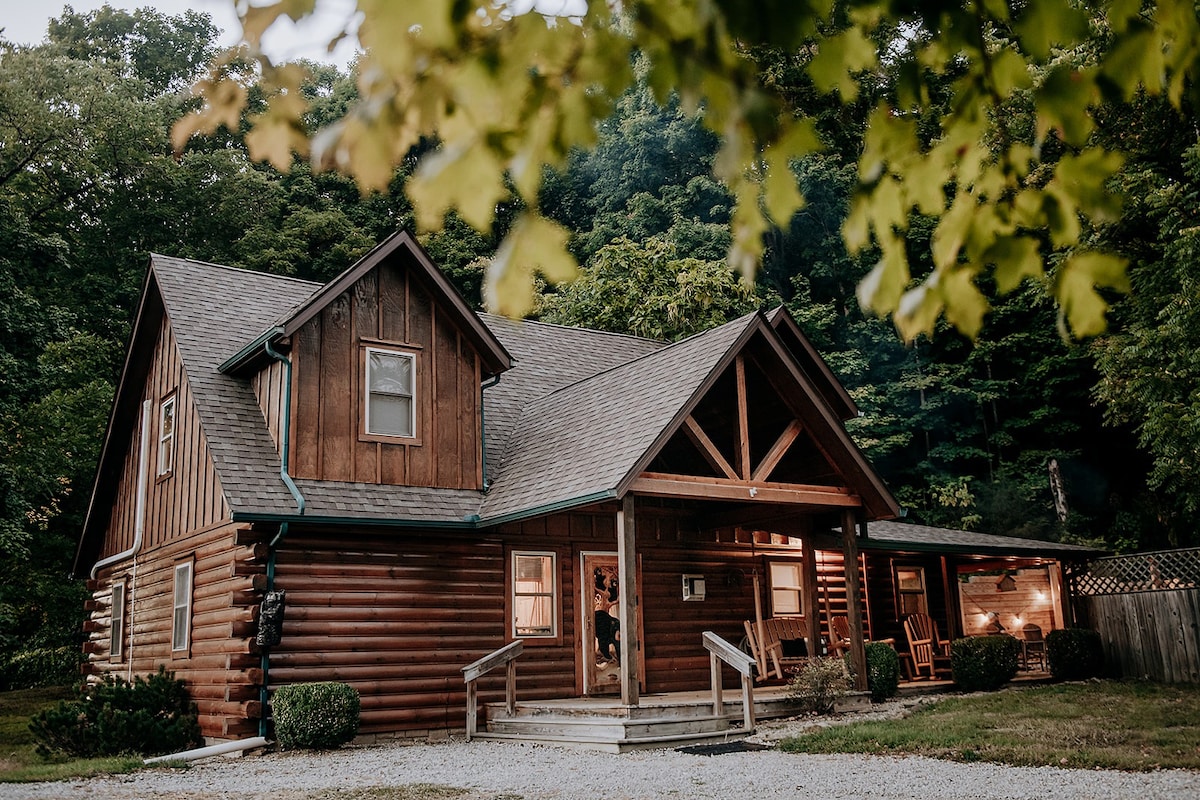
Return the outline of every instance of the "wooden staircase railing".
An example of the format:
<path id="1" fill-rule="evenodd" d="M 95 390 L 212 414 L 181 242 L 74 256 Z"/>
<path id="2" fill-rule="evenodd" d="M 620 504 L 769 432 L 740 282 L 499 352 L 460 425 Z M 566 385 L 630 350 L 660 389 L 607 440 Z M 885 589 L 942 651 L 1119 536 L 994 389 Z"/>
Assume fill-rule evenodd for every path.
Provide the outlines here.
<path id="1" fill-rule="evenodd" d="M 462 668 L 467 691 L 466 736 L 467 741 L 471 740 L 477 730 L 477 679 L 500 666 L 506 666 L 506 684 L 505 699 L 507 712 L 512 715 L 515 711 L 516 691 L 516 659 L 523 653 L 523 640 L 518 639 Z"/>
<path id="2" fill-rule="evenodd" d="M 705 631 L 703 635 L 703 645 L 710 653 L 710 665 L 714 716 L 723 716 L 723 699 L 721 673 L 721 661 L 725 662 L 741 674 L 744 715 L 744 729 L 746 733 L 753 732 L 755 725 L 753 694 L 753 671 L 757 660 L 710 631 Z"/>

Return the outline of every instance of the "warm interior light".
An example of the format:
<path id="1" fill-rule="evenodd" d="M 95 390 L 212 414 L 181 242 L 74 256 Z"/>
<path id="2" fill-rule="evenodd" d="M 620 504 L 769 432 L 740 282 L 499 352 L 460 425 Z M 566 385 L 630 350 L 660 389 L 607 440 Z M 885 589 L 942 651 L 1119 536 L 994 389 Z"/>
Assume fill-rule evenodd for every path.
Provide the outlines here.
<path id="1" fill-rule="evenodd" d="M 1023 618 L 1018 616 L 1014 617 L 1014 624 L 1017 626 L 1022 626 L 1024 622 Z"/>
<path id="2" fill-rule="evenodd" d="M 988 613 L 984 612 L 979 614 L 979 618 L 981 623 L 985 624 L 989 621 L 990 617 Z"/>
<path id="3" fill-rule="evenodd" d="M 1038 601 L 1045 601 L 1046 597 L 1045 593 L 1041 590 L 1037 590 L 1035 593 L 1035 596 Z"/>

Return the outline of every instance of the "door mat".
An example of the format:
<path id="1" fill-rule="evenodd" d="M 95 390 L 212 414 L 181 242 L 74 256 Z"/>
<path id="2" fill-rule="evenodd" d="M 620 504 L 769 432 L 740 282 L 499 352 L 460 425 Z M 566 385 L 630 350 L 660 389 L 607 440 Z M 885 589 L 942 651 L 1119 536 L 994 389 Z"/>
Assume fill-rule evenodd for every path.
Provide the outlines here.
<path id="1" fill-rule="evenodd" d="M 677 752 L 699 755 L 709 756 L 758 751 L 771 749 L 769 746 L 740 740 L 706 745 L 696 745 L 677 748 Z"/>

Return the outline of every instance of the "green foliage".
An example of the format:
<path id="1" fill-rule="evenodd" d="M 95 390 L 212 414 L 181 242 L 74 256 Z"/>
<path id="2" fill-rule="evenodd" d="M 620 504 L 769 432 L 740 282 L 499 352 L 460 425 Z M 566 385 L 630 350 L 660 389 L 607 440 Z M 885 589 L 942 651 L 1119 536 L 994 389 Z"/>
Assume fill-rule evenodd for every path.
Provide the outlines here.
<path id="1" fill-rule="evenodd" d="M 558 290 L 541 295 L 540 316 L 544 321 L 570 325 L 577 325 L 659 339 L 679 339 L 726 322 L 753 310 L 757 304 L 753 292 L 738 281 L 721 263 L 676 257 L 674 246 L 656 236 L 640 244 L 624 238 L 602 248 L 576 281 Z"/>
<path id="2" fill-rule="evenodd" d="M 1104 654 L 1100 634 L 1094 630 L 1082 628 L 1068 628 L 1050 631 L 1046 636 L 1047 657 L 1049 668 L 1053 677 L 1059 680 L 1081 680 L 1101 676 L 1104 668 Z"/>
<path id="3" fill-rule="evenodd" d="M 951 664 L 954 683 L 963 691 L 995 691 L 1016 676 L 1021 648 L 1020 642 L 1016 638 L 1006 634 L 990 636 L 978 636 L 958 639 L 951 643 Z"/>
<path id="4" fill-rule="evenodd" d="M 80 679 L 80 666 L 86 660 L 81 648 L 76 645 L 63 647 L 20 650 L 0 663 L 0 691 L 70 685 L 77 683 Z"/>
<path id="5" fill-rule="evenodd" d="M 278 688 L 272 696 L 271 706 L 276 738 L 284 749 L 325 749 L 338 747 L 353 740 L 359 728 L 360 699 L 356 690 L 344 683 L 326 682 L 290 685 Z"/>
<path id="6" fill-rule="evenodd" d="M 818 657 L 810 659 L 798 669 L 788 684 L 788 695 L 804 713 L 819 714 L 831 713 L 838 698 L 846 695 L 852 688 L 850 675 L 843 659 L 835 657 Z"/>
<path id="7" fill-rule="evenodd" d="M 202 744 L 195 705 L 190 701 L 184 683 L 160 666 L 159 672 L 145 679 L 136 675 L 132 683 L 106 674 L 101 682 L 83 685 L 76 700 L 61 702 L 58 707 L 41 712 L 32 719 L 30 727 L 38 743 L 38 752 L 44 756 L 60 753 L 78 757 L 109 756 L 130 753 L 145 755 L 169 754 L 196 747 Z"/>
<path id="8" fill-rule="evenodd" d="M 873 702 L 882 702 L 894 696 L 898 691 L 900 675 L 899 657 L 893 646 L 882 642 L 868 642 L 865 646 L 869 688 Z"/>

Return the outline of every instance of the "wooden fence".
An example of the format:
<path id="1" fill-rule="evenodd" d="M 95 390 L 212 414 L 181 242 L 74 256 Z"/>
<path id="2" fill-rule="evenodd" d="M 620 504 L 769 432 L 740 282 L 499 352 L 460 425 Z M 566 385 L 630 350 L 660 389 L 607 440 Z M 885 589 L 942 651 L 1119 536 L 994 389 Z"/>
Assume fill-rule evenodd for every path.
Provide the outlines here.
<path id="1" fill-rule="evenodd" d="M 1147 679 L 1171 683 L 1200 683 L 1200 548 L 1099 559 L 1090 563 L 1087 570 L 1071 575 L 1071 586 L 1080 622 L 1100 631 L 1110 672 L 1122 677 Z"/>

